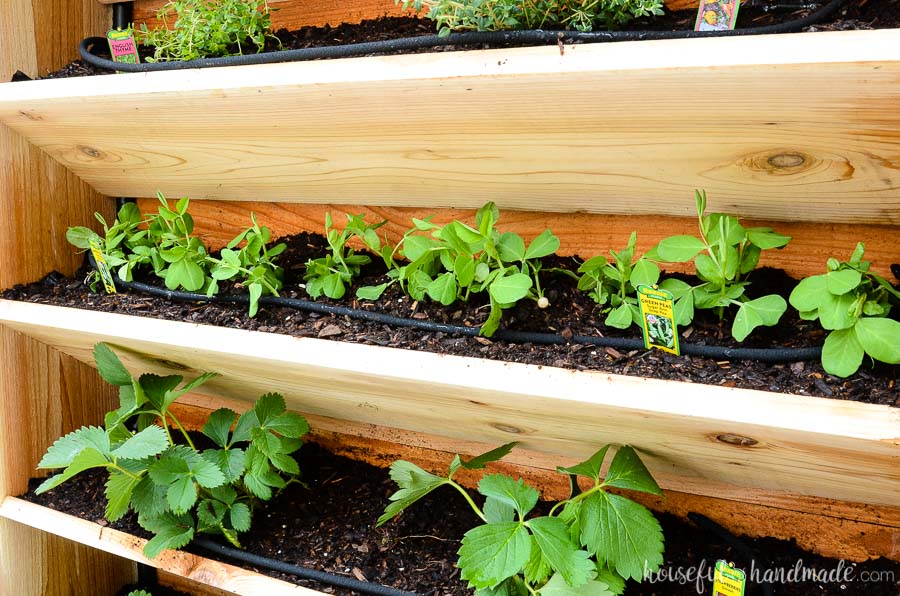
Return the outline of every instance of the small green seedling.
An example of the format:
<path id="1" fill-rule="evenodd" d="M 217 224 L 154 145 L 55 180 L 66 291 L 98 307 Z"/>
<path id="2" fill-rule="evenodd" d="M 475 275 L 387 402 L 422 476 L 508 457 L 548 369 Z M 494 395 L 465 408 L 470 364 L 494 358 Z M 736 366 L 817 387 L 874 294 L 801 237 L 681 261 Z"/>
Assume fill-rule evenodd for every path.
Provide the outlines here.
<path id="1" fill-rule="evenodd" d="M 307 422 L 297 414 L 287 412 L 282 396 L 272 393 L 263 395 L 252 409 L 240 416 L 226 407 L 212 413 L 201 431 L 217 446 L 200 451 L 170 408 L 176 399 L 215 377 L 216 373 L 206 373 L 185 384 L 182 377 L 145 374 L 135 379 L 109 347 L 101 342 L 94 347 L 94 359 L 102 379 L 119 388 L 120 408 L 106 413 L 104 427 L 83 427 L 60 438 L 50 447 L 37 467 L 41 469 L 64 469 L 41 484 L 35 493 L 45 493 L 87 469 L 103 469 L 109 474 L 105 493 L 108 501 L 105 518 L 114 522 L 133 509 L 141 526 L 155 536 L 144 546 L 144 554 L 152 559 L 165 549 L 179 548 L 190 542 L 197 533 L 220 534 L 239 548 L 238 535 L 250 529 L 252 508 L 257 499 L 267 500 L 298 477 L 299 467 L 293 456 L 309 429 Z"/>
<path id="2" fill-rule="evenodd" d="M 682 235 L 665 238 L 644 257 L 656 261 L 681 263 L 693 260 L 697 275 L 703 283 L 693 287 L 680 280 L 669 278 L 660 283 L 660 287 L 672 293 L 675 298 L 675 315 L 677 325 L 688 325 L 693 318 L 694 309 L 716 309 L 721 320 L 727 307 L 734 306 L 738 308 L 732 326 L 732 337 L 741 342 L 758 326 L 774 326 L 787 309 L 787 302 L 779 295 L 769 295 L 751 300 L 744 295 L 748 284 L 747 275 L 755 269 L 762 250 L 785 247 L 792 238 L 777 233 L 767 227 L 743 228 L 736 217 L 716 213 L 705 215 L 707 200 L 705 191 L 695 191 L 700 236 Z"/>
<path id="3" fill-rule="evenodd" d="M 107 266 L 117 271 L 118 277 L 124 281 L 132 281 L 134 268 L 141 262 L 134 255 L 148 250 L 149 242 L 147 230 L 138 228 L 144 221 L 136 205 L 132 203 L 125 203 L 119 210 L 113 225 L 109 226 L 101 214 L 96 211 L 94 215 L 103 227 L 104 233 L 102 237 L 89 228 L 78 226 L 67 228 L 66 237 L 68 242 L 80 249 L 89 250 L 91 241 L 95 241 L 106 261 Z M 99 276 L 96 271 L 91 271 L 89 281 L 91 289 L 96 291 Z"/>
<path id="4" fill-rule="evenodd" d="M 854 374 L 860 366 L 865 354 L 876 360 L 892 364 L 900 364 L 900 322 L 888 317 L 892 306 L 900 303 L 900 293 L 885 279 L 869 271 L 870 262 L 864 260 L 864 243 L 858 243 L 849 261 L 841 262 L 831 257 L 827 262 L 827 273 L 806 278 L 795 287 L 789 298 L 791 304 L 805 320 L 819 320 L 822 327 L 830 332 L 824 343 L 822 354 L 822 366 L 828 373 L 843 377 Z"/>
<path id="5" fill-rule="evenodd" d="M 654 286 L 661 275 L 657 265 L 643 256 L 634 261 L 636 238 L 636 232 L 632 232 L 627 246 L 621 251 L 609 251 L 613 259 L 611 263 L 603 256 L 593 257 L 579 267 L 578 289 L 588 292 L 589 296 L 598 304 L 603 307 L 606 314 L 605 325 L 621 329 L 625 329 L 632 325 L 641 326 L 641 316 L 636 289 L 640 285 Z"/>
<path id="6" fill-rule="evenodd" d="M 663 562 L 663 537 L 660 525 L 649 510 L 625 497 L 608 491 L 612 488 L 634 490 L 658 495 L 662 492 L 632 447 L 624 446 L 617 449 L 605 475 L 600 470 L 611 446 L 605 446 L 584 462 L 558 471 L 569 476 L 572 489 L 570 498 L 555 504 L 547 515 L 533 515 L 539 496 L 538 491 L 523 482 L 501 474 L 485 474 L 478 485 L 478 491 L 485 499 L 481 508 L 453 477 L 459 469 L 479 470 L 505 456 L 516 443 L 511 443 L 466 461 L 458 455 L 454 457 L 445 476 L 434 475 L 407 461 L 399 460 L 391 465 L 390 476 L 399 486 L 377 525 L 384 524 L 433 491 L 446 485 L 458 491 L 483 523 L 465 534 L 458 552 L 461 578 L 476 590 L 476 596 L 500 595 L 533 596 L 577 595 L 610 596 L 622 594 L 627 578 L 642 581 L 646 571 L 655 571 Z M 577 478 L 586 478 L 591 485 L 583 492 L 577 483 Z"/>
<path id="7" fill-rule="evenodd" d="M 362 215 L 347 215 L 348 223 L 342 231 L 333 228 L 333 221 L 330 213 L 326 213 L 325 234 L 331 253 L 319 258 L 309 260 L 306 264 L 307 271 L 304 277 L 307 292 L 313 299 L 324 295 L 333 299 L 340 299 L 345 295 L 347 286 L 360 274 L 361 267 L 371 262 L 371 258 L 364 254 L 356 254 L 352 248 L 347 246 L 347 242 L 353 237 L 361 238 L 365 244 L 377 252 L 382 246 L 376 230 L 387 222 L 385 221 L 372 225 L 365 224 Z"/>

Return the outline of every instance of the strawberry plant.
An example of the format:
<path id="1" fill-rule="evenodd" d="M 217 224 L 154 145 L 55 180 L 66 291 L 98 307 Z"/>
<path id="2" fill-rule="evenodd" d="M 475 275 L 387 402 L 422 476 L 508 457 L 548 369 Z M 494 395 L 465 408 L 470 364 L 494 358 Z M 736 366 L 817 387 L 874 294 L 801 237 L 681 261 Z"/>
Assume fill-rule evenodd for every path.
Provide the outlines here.
<path id="1" fill-rule="evenodd" d="M 657 265 L 643 256 L 634 261 L 636 233 L 632 232 L 626 247 L 618 252 L 611 250 L 612 263 L 602 256 L 594 257 L 583 263 L 577 271 L 582 274 L 578 279 L 578 289 L 588 292 L 589 296 L 599 305 L 603 307 L 607 315 L 603 324 L 624 330 L 633 324 L 641 326 L 641 315 L 636 290 L 639 285 L 651 286 L 657 283 L 660 273 Z"/>
<path id="2" fill-rule="evenodd" d="M 165 549 L 179 548 L 190 542 L 197 533 L 220 534 L 239 548 L 239 534 L 250 529 L 252 508 L 257 500 L 270 500 L 274 489 L 282 489 L 301 472 L 292 454 L 303 444 L 300 438 L 308 432 L 308 425 L 301 416 L 286 411 L 284 399 L 276 393 L 265 394 L 243 416 L 225 408 L 212 412 L 202 431 L 216 446 L 201 451 L 170 408 L 176 399 L 216 376 L 208 372 L 184 384 L 182 376 L 145 374 L 135 379 L 107 345 L 99 342 L 94 349 L 94 359 L 102 379 L 119 388 L 120 407 L 106 414 L 103 427 L 83 427 L 60 438 L 49 448 L 37 467 L 64 471 L 47 479 L 35 491 L 39 494 L 55 488 L 81 472 L 91 469 L 103 469 L 108 473 L 106 518 L 113 522 L 133 509 L 141 526 L 155 536 L 144 546 L 144 554 L 152 559 Z"/>
<path id="3" fill-rule="evenodd" d="M 315 299 L 323 295 L 333 299 L 340 299 L 345 295 L 346 287 L 354 278 L 359 276 L 361 267 L 371 262 L 371 258 L 364 254 L 356 254 L 352 248 L 347 246 L 347 241 L 354 236 L 362 239 L 369 247 L 378 252 L 382 246 L 376 230 L 387 222 L 385 221 L 372 225 L 365 224 L 362 215 L 347 215 L 348 223 L 342 231 L 333 228 L 333 221 L 330 213 L 326 213 L 325 228 L 325 236 L 331 252 L 323 257 L 309 260 L 306 264 L 307 271 L 304 277 L 307 293 Z"/>
<path id="4" fill-rule="evenodd" d="M 716 309 L 721 320 L 727 307 L 736 306 L 737 310 L 732 326 L 732 337 L 742 342 L 757 326 L 775 326 L 787 307 L 786 301 L 778 295 L 769 295 L 751 300 L 744 294 L 748 285 L 747 276 L 757 265 L 762 250 L 785 247 L 791 238 L 780 234 L 767 227 L 743 228 L 736 217 L 716 213 L 705 215 L 707 201 L 705 191 L 695 191 L 700 236 L 682 235 L 665 238 L 643 256 L 647 259 L 665 262 L 687 262 L 693 260 L 697 276 L 702 282 L 693 287 L 683 281 L 671 278 L 663 281 L 659 286 L 672 293 L 676 299 L 675 308 L 676 324 L 687 325 L 693 318 L 694 309 Z"/>
<path id="5" fill-rule="evenodd" d="M 892 306 L 900 303 L 900 293 L 885 279 L 869 271 L 870 262 L 863 259 L 865 248 L 863 243 L 858 243 L 849 261 L 841 262 L 833 258 L 827 259 L 827 273 L 809 277 L 801 281 L 790 294 L 789 301 L 805 320 L 818 320 L 823 328 L 829 331 L 822 350 L 822 366 L 828 373 L 846 378 L 858 370 L 866 354 L 874 359 L 891 364 L 900 364 L 900 322 L 889 317 Z"/>
<path id="6" fill-rule="evenodd" d="M 649 510 L 625 497 L 608 491 L 613 488 L 661 494 L 660 489 L 632 447 L 624 446 L 617 449 L 604 476 L 600 470 L 611 446 L 605 446 L 584 462 L 558 471 L 570 477 L 572 492 L 570 498 L 555 504 L 546 516 L 532 514 L 540 496 L 538 491 L 523 482 L 501 474 L 484 474 L 478 485 L 478 491 L 485 499 L 480 508 L 466 490 L 452 478 L 459 469 L 478 470 L 510 453 L 514 442 L 468 460 L 455 455 L 445 476 L 434 475 L 407 461 L 399 460 L 392 464 L 390 474 L 399 487 L 377 524 L 384 524 L 433 491 L 447 485 L 458 491 L 483 523 L 465 533 L 458 553 L 461 578 L 468 581 L 477 596 L 499 595 L 538 596 L 589 594 L 596 596 L 610 596 L 623 593 L 626 579 L 642 580 L 646 571 L 656 570 L 662 564 L 663 538 L 661 527 Z M 590 487 L 582 492 L 577 483 L 578 477 L 588 479 Z"/>

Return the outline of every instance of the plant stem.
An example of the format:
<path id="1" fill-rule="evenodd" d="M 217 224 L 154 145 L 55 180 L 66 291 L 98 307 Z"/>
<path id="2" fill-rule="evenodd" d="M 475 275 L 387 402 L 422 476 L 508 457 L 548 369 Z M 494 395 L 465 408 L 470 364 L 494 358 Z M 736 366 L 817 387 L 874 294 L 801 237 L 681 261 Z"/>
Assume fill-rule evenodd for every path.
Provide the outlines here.
<path id="1" fill-rule="evenodd" d="M 461 493 L 478 517 L 483 521 L 487 523 L 486 517 L 479 507 L 475 503 L 468 493 L 463 487 L 452 480 L 448 478 L 448 483 Z"/>
<path id="2" fill-rule="evenodd" d="M 186 440 L 191 449 L 196 450 L 196 448 L 192 440 L 178 419 L 171 413 L 167 411 L 166 416 L 169 416 L 179 429 Z M 165 415 L 163 418 L 165 421 Z M 171 436 L 170 439 L 171 442 Z"/>

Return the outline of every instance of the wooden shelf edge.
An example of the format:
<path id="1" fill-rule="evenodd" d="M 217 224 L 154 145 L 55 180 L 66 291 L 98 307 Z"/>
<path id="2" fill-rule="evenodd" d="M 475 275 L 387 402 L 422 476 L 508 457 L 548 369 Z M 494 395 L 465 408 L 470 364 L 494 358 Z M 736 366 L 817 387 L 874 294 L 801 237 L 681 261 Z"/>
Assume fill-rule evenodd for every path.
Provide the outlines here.
<path id="1" fill-rule="evenodd" d="M 208 370 L 223 374 L 200 389 L 203 394 L 230 399 L 247 407 L 263 392 L 281 391 L 292 409 L 311 415 L 495 445 L 517 439 L 523 448 L 552 455 L 583 459 L 605 443 L 630 443 L 640 450 L 654 474 L 698 485 L 697 492 L 722 484 L 881 505 L 900 505 L 900 478 L 896 466 L 900 453 L 900 409 L 868 404 L 559 369 L 247 331 L 0 300 L 0 322 L 90 364 L 92 344 L 102 340 L 114 345 L 132 371 L 191 374 Z M 728 440 L 728 435 L 753 439 L 754 445 Z"/>
<path id="2" fill-rule="evenodd" d="M 263 593 L 274 596 L 315 596 L 323 593 L 269 577 L 231 565 L 182 551 L 165 551 L 153 560 L 146 557 L 141 553 L 146 540 L 14 497 L 6 497 L 0 504 L 0 516 L 7 519 L 146 565 L 150 566 L 204 585 L 223 589 L 236 594 L 249 596 Z"/>

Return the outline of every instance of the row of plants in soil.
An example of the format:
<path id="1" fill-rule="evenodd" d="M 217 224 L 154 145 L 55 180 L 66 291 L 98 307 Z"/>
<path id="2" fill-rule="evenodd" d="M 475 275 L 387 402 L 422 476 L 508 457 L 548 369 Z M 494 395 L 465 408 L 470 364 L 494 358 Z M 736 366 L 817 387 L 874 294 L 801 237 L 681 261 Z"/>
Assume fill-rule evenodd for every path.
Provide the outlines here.
<path id="1" fill-rule="evenodd" d="M 212 412 L 201 431 L 213 446 L 202 450 L 170 409 L 175 400 L 217 375 L 208 372 L 186 383 L 182 376 L 131 375 L 109 346 L 100 342 L 94 349 L 95 364 L 103 380 L 119 388 L 119 407 L 107 413 L 102 427 L 83 427 L 56 440 L 39 463 L 39 469 L 63 469 L 36 488 L 39 495 L 90 469 L 107 472 L 105 517 L 113 522 L 133 511 L 140 526 L 153 535 L 143 549 L 147 557 L 156 558 L 163 550 L 182 548 L 200 534 L 215 534 L 240 548 L 240 535 L 249 531 L 260 504 L 290 484 L 303 482 L 296 456 L 310 427 L 301 415 L 286 411 L 284 399 L 274 392 L 261 396 L 253 408 L 240 415 L 226 407 Z M 612 448 L 609 444 L 576 466 L 557 468 L 571 480 L 571 498 L 554 504 L 545 515 L 533 512 L 541 494 L 522 481 L 503 474 L 484 474 L 478 484 L 481 506 L 453 477 L 461 469 L 480 470 L 511 452 L 514 442 L 467 460 L 455 455 L 444 475 L 433 474 L 406 460 L 394 461 L 389 474 L 398 487 L 377 525 L 385 524 L 424 497 L 443 486 L 456 489 L 482 523 L 464 534 L 458 554 L 461 577 L 478 596 L 589 594 L 595 596 L 622 594 L 628 579 L 639 581 L 663 563 L 663 537 L 660 525 L 649 509 L 608 489 L 625 489 L 660 495 L 661 491 L 633 448 L 626 445 L 615 447 L 605 475 L 600 471 Z M 580 489 L 576 479 L 587 478 L 587 489 Z"/>
<path id="2" fill-rule="evenodd" d="M 515 232 L 498 230 L 499 209 L 490 202 L 477 211 L 473 225 L 458 220 L 439 226 L 430 217 L 412 220 L 412 227 L 394 244 L 377 232 L 387 222 L 367 223 L 363 215 L 348 215 L 344 228 L 336 228 L 330 214 L 326 214 L 325 237 L 330 251 L 306 263 L 304 291 L 312 298 L 344 299 L 365 266 L 378 259 L 387 270 L 383 283 L 355 287 L 356 298 L 374 302 L 391 286 L 397 286 L 414 301 L 430 300 L 445 306 L 477 299 L 485 301 L 491 312 L 478 333 L 490 338 L 499 328 L 503 313 L 525 299 L 533 301 L 541 308 L 551 308 L 545 289 L 555 275 L 569 276 L 595 302 L 607 328 L 625 329 L 643 326 L 637 291 L 644 285 L 669 292 L 674 301 L 675 324 L 688 326 L 698 310 L 712 310 L 721 322 L 730 319 L 732 337 L 742 343 L 756 327 L 777 325 L 790 303 L 804 320 L 816 321 L 828 332 L 821 352 L 824 370 L 844 378 L 856 372 L 866 356 L 890 364 L 900 363 L 900 322 L 890 316 L 892 308 L 900 303 L 900 293 L 884 278 L 872 272 L 860 242 L 848 260 L 828 259 L 825 273 L 804 278 L 791 290 L 788 301 L 776 293 L 750 299 L 747 291 L 763 250 L 783 249 L 791 239 L 767 227 L 744 228 L 736 217 L 718 213 L 706 214 L 706 193 L 696 192 L 698 234 L 666 237 L 644 254 L 636 254 L 636 231 L 623 249 L 587 259 L 576 269 L 544 266 L 542 261 L 559 250 L 560 241 L 548 228 L 528 244 Z M 70 227 L 66 238 L 76 247 L 89 250 L 93 244 L 120 281 L 132 282 L 140 271 L 162 280 L 167 289 L 201 293 L 210 298 L 220 293 L 220 281 L 236 284 L 249 294 L 249 316 L 256 316 L 262 295 L 279 296 L 285 274 L 276 261 L 286 248 L 284 243 L 273 244 L 270 230 L 251 215 L 251 224 L 214 256 L 195 234 L 187 197 L 177 201 L 173 208 L 160 193 L 158 212 L 142 215 L 134 203 L 124 203 L 111 226 L 98 214 L 103 230 L 102 236 L 87 227 Z M 698 284 L 662 274 L 660 264 L 693 262 Z M 663 339 L 672 342 L 675 330 L 649 328 Z M 95 270 L 90 284 L 95 290 L 102 280 Z M 370 252 L 357 252 L 351 245 L 353 239 Z"/>

